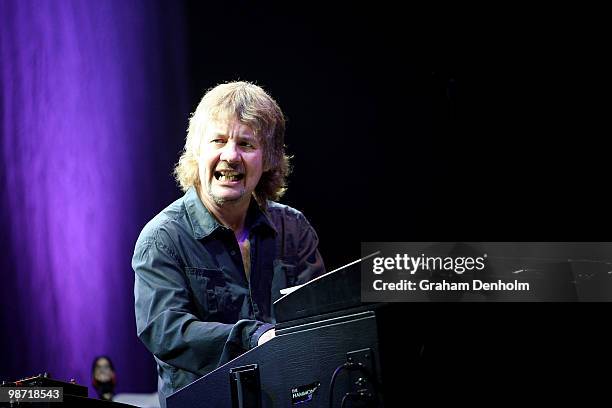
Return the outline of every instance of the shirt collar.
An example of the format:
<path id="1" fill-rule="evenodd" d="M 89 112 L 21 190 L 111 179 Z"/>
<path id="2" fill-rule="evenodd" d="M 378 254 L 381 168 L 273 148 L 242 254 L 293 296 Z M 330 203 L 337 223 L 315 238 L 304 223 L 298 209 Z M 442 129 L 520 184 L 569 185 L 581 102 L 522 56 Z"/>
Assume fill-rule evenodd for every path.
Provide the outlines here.
<path id="1" fill-rule="evenodd" d="M 210 212 L 201 201 L 194 186 L 191 186 L 184 195 L 184 203 L 188 217 L 190 221 L 195 239 L 201 239 L 209 235 L 218 228 L 223 227 Z M 262 210 L 254 199 L 251 199 L 245 222 L 249 225 L 249 229 L 254 231 L 261 228 L 269 230 L 276 235 L 277 231 L 267 212 Z"/>

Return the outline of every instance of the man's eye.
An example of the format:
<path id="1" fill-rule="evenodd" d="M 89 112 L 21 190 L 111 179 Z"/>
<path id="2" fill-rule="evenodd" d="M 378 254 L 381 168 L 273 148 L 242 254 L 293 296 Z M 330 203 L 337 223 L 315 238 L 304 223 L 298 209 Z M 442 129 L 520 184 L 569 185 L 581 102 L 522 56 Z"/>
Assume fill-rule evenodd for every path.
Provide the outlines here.
<path id="1" fill-rule="evenodd" d="M 221 144 L 224 143 L 224 139 L 215 139 L 210 142 L 217 144 Z"/>
<path id="2" fill-rule="evenodd" d="M 248 148 L 253 148 L 256 147 L 252 144 L 248 142 L 243 142 L 242 141 L 241 146 Z"/>

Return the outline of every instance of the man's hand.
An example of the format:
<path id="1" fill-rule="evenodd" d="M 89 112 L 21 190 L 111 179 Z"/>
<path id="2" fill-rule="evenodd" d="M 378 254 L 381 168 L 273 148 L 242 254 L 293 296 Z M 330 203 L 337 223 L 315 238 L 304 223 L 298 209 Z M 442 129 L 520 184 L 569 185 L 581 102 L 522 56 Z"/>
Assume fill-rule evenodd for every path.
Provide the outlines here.
<path id="1" fill-rule="evenodd" d="M 259 346 L 270 340 L 275 337 L 275 329 L 270 329 L 262 334 L 259 338 L 258 341 L 258 346 Z"/>

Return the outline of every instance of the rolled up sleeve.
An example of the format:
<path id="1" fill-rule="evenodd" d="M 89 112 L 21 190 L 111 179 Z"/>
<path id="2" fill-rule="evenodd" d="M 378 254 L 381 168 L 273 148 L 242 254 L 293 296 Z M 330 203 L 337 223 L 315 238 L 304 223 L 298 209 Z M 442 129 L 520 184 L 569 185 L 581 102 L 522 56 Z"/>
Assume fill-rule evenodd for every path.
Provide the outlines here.
<path id="1" fill-rule="evenodd" d="M 319 239 L 314 229 L 305 217 L 300 214 L 297 225 L 299 230 L 296 235 L 299 236 L 297 252 L 298 262 L 297 264 L 298 270 L 297 280 L 296 284 L 303 284 L 316 277 L 325 274 L 325 268 L 322 257 L 318 250 Z"/>

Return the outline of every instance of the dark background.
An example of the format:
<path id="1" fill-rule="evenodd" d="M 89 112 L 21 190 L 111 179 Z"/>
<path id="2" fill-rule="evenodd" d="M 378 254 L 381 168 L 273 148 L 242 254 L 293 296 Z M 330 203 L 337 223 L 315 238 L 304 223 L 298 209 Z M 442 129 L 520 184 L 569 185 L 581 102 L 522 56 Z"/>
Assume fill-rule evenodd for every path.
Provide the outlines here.
<path id="1" fill-rule="evenodd" d="M 261 84 L 279 103 L 288 117 L 286 142 L 294 167 L 284 202 L 301 210 L 316 228 L 320 239 L 320 249 L 329 270 L 359 258 L 361 241 L 606 241 L 611 224 L 608 208 L 609 172 L 608 125 L 609 90 L 603 15 L 596 10 L 514 8 L 484 9 L 475 7 L 425 9 L 388 4 L 284 4 L 237 2 L 225 7 L 213 2 L 144 2 L 157 33 L 150 87 L 163 95 L 162 102 L 150 107 L 150 117 L 164 117 L 165 126 L 147 135 L 147 144 L 134 160 L 133 169 L 140 177 L 137 219 L 123 230 L 132 243 L 145 223 L 181 194 L 170 173 L 184 143 L 188 118 L 207 89 L 221 82 L 240 79 Z M 420 305 L 418 311 L 429 321 L 427 339 L 438 352 L 435 365 L 441 374 L 465 379 L 476 366 L 487 385 L 492 373 L 500 377 L 500 386 L 522 372 L 534 380 L 534 366 L 543 371 L 538 381 L 548 377 L 567 385 L 567 375 L 591 375 L 592 361 L 610 361 L 603 330 L 610 311 L 609 304 L 569 305 L 437 305 Z M 30 374 L 10 352 L 27 332 L 11 337 L 8 317 L 2 319 L 3 379 Z M 125 391 L 154 391 L 156 382 L 151 359 L 133 337 L 142 373 L 138 379 L 123 375 Z M 397 324 L 398 338 L 409 336 L 412 326 L 400 316 Z M 13 270 L 19 254 L 4 259 L 3 270 Z M 466 353 L 456 353 L 446 343 L 456 339 Z M 129 293 L 132 276 L 121 281 Z M 169 21 L 169 10 L 180 19 Z M 3 218 L 11 216 L 3 204 Z"/>
<path id="2" fill-rule="evenodd" d="M 285 201 L 304 211 L 321 234 L 321 249 L 330 267 L 339 266 L 358 256 L 357 241 L 462 240 L 602 240 L 609 225 L 603 197 L 607 179 L 603 119 L 599 114 L 604 101 L 602 30 L 595 13 L 586 15 L 577 10 L 485 10 L 460 8 L 432 10 L 386 5 L 327 5 L 323 7 L 274 6 L 241 4 L 220 11 L 197 2 L 188 3 L 191 108 L 195 107 L 204 90 L 220 81 L 239 78 L 256 80 L 276 97 L 289 118 L 287 144 L 296 166 Z M 227 18 L 210 18 L 222 14 Z"/>

